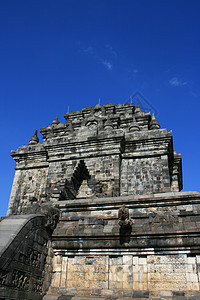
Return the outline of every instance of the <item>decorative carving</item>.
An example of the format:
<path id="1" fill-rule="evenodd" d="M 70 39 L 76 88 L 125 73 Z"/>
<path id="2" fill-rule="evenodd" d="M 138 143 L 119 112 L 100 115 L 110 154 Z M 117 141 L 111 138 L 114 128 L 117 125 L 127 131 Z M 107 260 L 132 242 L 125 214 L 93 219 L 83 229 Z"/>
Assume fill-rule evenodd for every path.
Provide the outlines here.
<path id="1" fill-rule="evenodd" d="M 150 130 L 159 129 L 160 127 L 159 123 L 156 119 L 154 113 L 152 114 L 152 118 L 150 122 L 149 127 Z"/>
<path id="2" fill-rule="evenodd" d="M 41 213 L 45 215 L 46 219 L 46 223 L 45 226 L 48 232 L 49 230 L 50 234 L 55 228 L 59 220 L 59 209 L 58 209 L 47 203 L 43 203 L 41 206 Z"/>
<path id="3" fill-rule="evenodd" d="M 120 228 L 119 232 L 120 236 L 120 244 L 126 246 L 129 244 L 131 235 L 132 228 L 132 224 L 135 223 L 129 217 L 129 212 L 128 208 L 124 205 L 121 205 L 123 206 L 119 209 L 118 214 Z"/>
<path id="4" fill-rule="evenodd" d="M 134 222 L 130 219 L 129 218 L 129 212 L 128 208 L 124 205 L 121 205 L 123 206 L 119 209 L 118 214 L 119 221 L 119 225 L 123 227 L 131 227 L 133 223 Z"/>
<path id="5" fill-rule="evenodd" d="M 39 143 L 39 139 L 37 135 L 37 131 L 36 129 L 35 133 L 31 138 L 29 142 L 29 145 L 33 145 Z"/>
<path id="6" fill-rule="evenodd" d="M 139 103 L 137 103 L 137 106 L 135 110 L 135 114 L 140 115 L 143 113 L 142 109 L 140 107 Z"/>
<path id="7" fill-rule="evenodd" d="M 81 126 L 85 126 L 89 129 L 90 133 L 97 134 L 99 130 L 101 130 L 103 127 L 103 121 L 101 115 L 100 116 L 94 115 L 94 112 L 92 113 L 86 118 L 84 118 L 81 124 Z"/>
<path id="8" fill-rule="evenodd" d="M 41 253 L 36 250 L 29 248 L 28 251 L 28 260 L 27 260 L 29 264 L 37 268 L 41 268 L 43 265 L 45 261 L 45 256 L 41 254 Z"/>
<path id="9" fill-rule="evenodd" d="M 98 123 L 95 119 L 94 121 L 88 121 L 90 122 L 86 123 L 86 127 L 87 125 L 90 130 L 94 130 L 97 129 Z"/>
<path id="10" fill-rule="evenodd" d="M 0 271 L 0 285 L 6 285 L 8 274 L 8 273 L 4 271 Z"/>
<path id="11" fill-rule="evenodd" d="M 133 120 L 129 127 L 129 131 L 139 131 L 140 129 L 140 128 L 136 120 L 135 116 L 133 116 Z"/>
<path id="12" fill-rule="evenodd" d="M 109 131 L 114 129 L 114 126 L 111 120 L 108 118 L 104 124 L 104 129 L 109 130 Z"/>
<path id="13" fill-rule="evenodd" d="M 26 273 L 16 270 L 13 272 L 12 279 L 12 286 L 18 288 L 28 290 L 30 282 L 30 276 L 26 275 Z"/>
<path id="14" fill-rule="evenodd" d="M 23 209 L 23 214 L 41 214 L 45 215 L 46 219 L 46 223 L 45 226 L 46 228 L 51 234 L 53 230 L 54 230 L 59 219 L 59 209 L 55 208 L 50 202 L 44 203 L 38 203 L 37 201 L 33 201 L 32 204 L 27 204 Z"/>
<path id="15" fill-rule="evenodd" d="M 167 212 L 163 215 L 160 215 L 156 213 L 150 214 L 149 219 L 149 223 L 151 224 L 152 228 L 157 224 L 164 226 L 171 226 L 171 224 L 174 224 L 180 222 L 178 221 L 179 217 L 171 214 Z"/>
<path id="16" fill-rule="evenodd" d="M 57 114 L 55 120 L 53 120 L 52 125 L 55 124 L 53 125 L 58 125 L 60 123 L 58 119 L 58 115 Z"/>
<path id="17" fill-rule="evenodd" d="M 32 290 L 35 292 L 42 292 L 43 286 L 43 278 L 32 278 Z"/>

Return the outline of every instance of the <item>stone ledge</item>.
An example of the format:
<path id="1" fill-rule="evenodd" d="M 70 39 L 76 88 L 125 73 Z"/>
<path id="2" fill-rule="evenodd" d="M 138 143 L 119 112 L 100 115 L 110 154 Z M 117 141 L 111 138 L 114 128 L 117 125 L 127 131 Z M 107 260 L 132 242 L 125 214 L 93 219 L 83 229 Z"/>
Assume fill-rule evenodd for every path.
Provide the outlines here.
<path id="1" fill-rule="evenodd" d="M 94 207 L 98 210 L 103 208 L 99 207 L 99 205 L 103 205 L 106 210 L 105 204 L 107 204 L 110 210 L 111 206 L 118 208 L 119 205 L 126 204 L 128 207 L 129 203 L 132 207 L 140 205 L 153 205 L 158 206 L 162 203 L 165 205 L 180 205 L 185 204 L 200 203 L 200 192 L 193 192 L 189 191 L 187 192 L 175 192 L 161 193 L 145 195 L 133 196 L 135 195 L 129 196 L 121 196 L 117 197 L 99 198 L 84 199 L 66 200 L 62 200 L 53 202 L 54 205 L 58 207 L 63 211 L 63 209 L 67 208 L 67 210 L 74 207 L 78 208 L 87 207 Z"/>

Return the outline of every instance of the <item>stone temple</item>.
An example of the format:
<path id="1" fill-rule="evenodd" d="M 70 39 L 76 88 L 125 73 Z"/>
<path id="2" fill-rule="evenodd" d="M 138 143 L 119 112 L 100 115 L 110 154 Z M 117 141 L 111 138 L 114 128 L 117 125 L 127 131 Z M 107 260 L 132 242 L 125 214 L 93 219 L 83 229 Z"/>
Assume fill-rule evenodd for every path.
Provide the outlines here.
<path id="1" fill-rule="evenodd" d="M 65 114 L 66 124 L 59 122 L 58 117 L 48 126 L 40 130 L 44 140 L 40 144 L 36 132 L 27 144 L 10 153 L 16 162 L 16 168 L 7 217 L 0 220 L 0 300 L 29 299 L 61 300 L 70 299 L 200 299 L 200 194 L 196 192 L 182 192 L 182 171 L 181 156 L 173 148 L 172 133 L 161 128 L 154 115 L 142 111 L 139 105 L 129 104 L 120 105 L 108 104 L 85 108 L 80 111 Z"/>

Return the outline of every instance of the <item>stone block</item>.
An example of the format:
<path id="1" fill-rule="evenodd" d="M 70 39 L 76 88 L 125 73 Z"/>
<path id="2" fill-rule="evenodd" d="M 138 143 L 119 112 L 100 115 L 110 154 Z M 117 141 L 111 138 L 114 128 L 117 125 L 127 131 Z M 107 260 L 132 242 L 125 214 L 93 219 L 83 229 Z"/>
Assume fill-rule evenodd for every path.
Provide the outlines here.
<path id="1" fill-rule="evenodd" d="M 57 273 L 59 272 L 53 274 L 52 284 L 52 288 L 53 287 L 59 288 L 60 286 L 61 273 Z"/>
<path id="2" fill-rule="evenodd" d="M 58 297 L 57 300 L 71 300 L 73 297 L 73 295 L 62 295 Z M 49 300 L 51 299 L 46 299 Z M 52 298 L 52 300 L 53 300 L 53 299 Z"/>
<path id="3" fill-rule="evenodd" d="M 121 281 L 114 281 L 110 280 L 109 283 L 109 288 L 114 291 L 119 290 L 123 288 L 123 282 Z"/>
<path id="4" fill-rule="evenodd" d="M 62 296 L 57 295 L 45 295 L 43 298 L 43 300 L 59 300 L 57 299 L 61 300 L 58 298 Z M 71 300 L 71 298 L 68 299 Z"/>
<path id="5" fill-rule="evenodd" d="M 122 265 L 123 263 L 123 256 L 112 256 L 114 257 L 110 257 L 109 263 L 111 264 L 109 265 Z"/>
<path id="6" fill-rule="evenodd" d="M 135 298 L 149 298 L 149 291 L 147 290 L 136 290 L 134 291 L 133 292 L 132 297 Z"/>
<path id="7" fill-rule="evenodd" d="M 138 260 L 139 260 L 138 256 L 133 256 L 133 265 L 137 265 L 138 264 Z"/>
<path id="8" fill-rule="evenodd" d="M 111 265 L 109 271 L 109 276 L 110 280 L 114 282 L 114 281 L 118 282 L 122 281 L 123 271 L 123 265 Z"/>
<path id="9" fill-rule="evenodd" d="M 190 264 L 195 264 L 196 262 L 196 257 L 187 257 L 187 263 Z"/>
<path id="10" fill-rule="evenodd" d="M 123 259 L 122 257 L 123 261 L 123 264 L 126 265 L 132 265 L 133 263 L 133 259 L 132 255 L 123 255 Z"/>

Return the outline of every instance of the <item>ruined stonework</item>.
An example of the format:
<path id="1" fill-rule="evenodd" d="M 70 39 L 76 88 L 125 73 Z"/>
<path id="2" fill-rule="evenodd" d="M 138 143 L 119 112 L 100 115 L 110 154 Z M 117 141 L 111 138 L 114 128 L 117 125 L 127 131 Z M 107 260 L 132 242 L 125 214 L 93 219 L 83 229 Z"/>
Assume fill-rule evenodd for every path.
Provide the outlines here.
<path id="1" fill-rule="evenodd" d="M 43 286 L 41 290 L 41 297 L 46 293 L 45 299 L 57 299 L 65 295 L 71 298 L 75 295 L 110 298 L 108 297 L 149 298 L 188 299 L 193 296 L 200 297 L 200 232 L 200 194 L 196 192 L 180 192 L 182 188 L 182 175 L 181 156 L 173 148 L 172 133 L 161 128 L 154 115 L 142 111 L 139 105 L 129 104 L 120 105 L 109 104 L 101 106 L 88 107 L 80 111 L 65 114 L 66 124 L 59 122 L 58 117 L 48 126 L 39 130 L 43 136 L 43 143 L 39 143 L 36 130 L 29 143 L 10 153 L 16 161 L 16 171 L 9 204 L 8 215 L 45 214 L 44 205 L 58 208 L 60 215 L 58 226 L 55 212 L 47 214 L 49 222 L 54 224 L 55 230 L 50 232 L 46 226 L 49 239 L 48 249 L 52 254 L 49 259 L 52 270 L 44 269 L 44 273 L 48 276 L 50 282 L 46 285 L 45 276 L 41 275 Z"/>
<path id="2" fill-rule="evenodd" d="M 10 153 L 16 161 L 16 171 L 10 201 L 8 214 L 20 214 L 30 203 L 81 198 L 95 198 L 137 195 L 178 191 L 182 190 L 181 156 L 173 151 L 172 138 L 172 133 L 160 128 L 158 121 L 148 113 L 143 113 L 139 106 L 135 109 L 134 104 L 116 105 L 111 104 L 102 106 L 89 107 L 74 113 L 65 114 L 66 124 L 61 124 L 57 118 L 48 126 L 40 130 L 43 136 L 43 143 L 40 144 L 36 133 L 31 139 L 28 146 L 23 146 Z"/>

